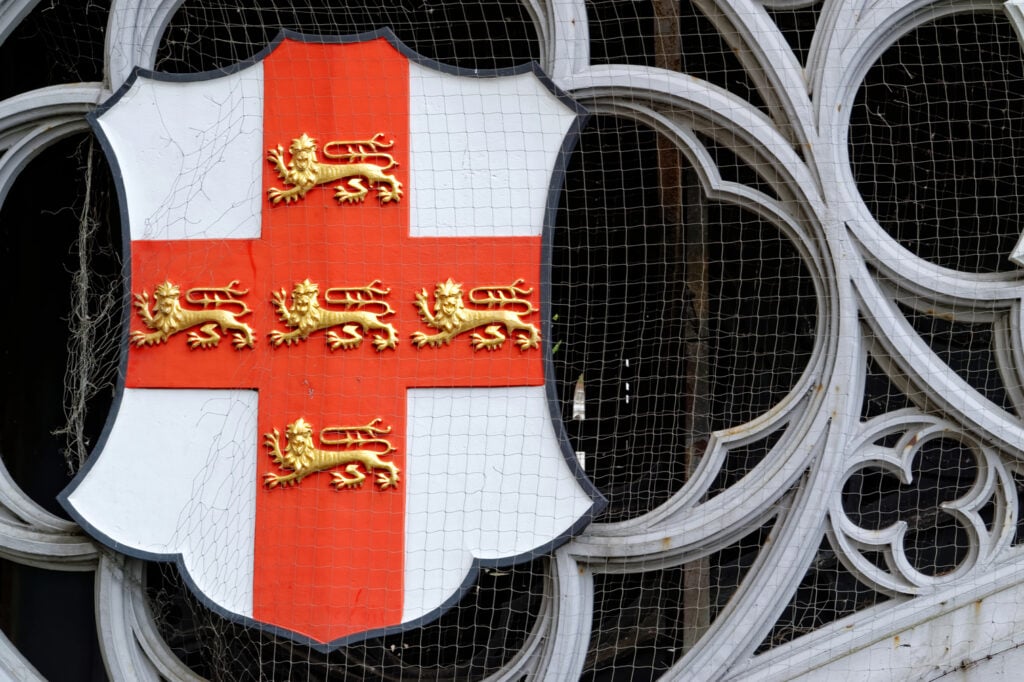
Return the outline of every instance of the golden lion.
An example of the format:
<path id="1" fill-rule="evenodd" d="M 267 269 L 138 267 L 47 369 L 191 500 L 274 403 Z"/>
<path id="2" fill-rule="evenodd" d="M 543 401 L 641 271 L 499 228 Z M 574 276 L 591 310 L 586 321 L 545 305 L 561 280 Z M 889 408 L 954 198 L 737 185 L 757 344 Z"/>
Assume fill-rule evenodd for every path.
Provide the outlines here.
<path id="1" fill-rule="evenodd" d="M 180 303 L 180 288 L 167 280 L 155 287 L 155 309 L 151 311 L 147 291 L 134 295 L 134 304 L 145 326 L 153 331 L 149 333 L 138 330 L 132 332 L 131 341 L 138 347 L 166 342 L 174 334 L 198 326 L 200 330 L 190 332 L 187 337 L 189 347 L 206 349 L 218 346 L 221 336 L 216 331 L 219 326 L 221 333 L 231 332 L 235 349 L 250 348 L 254 346 L 253 330 L 237 318 L 251 313 L 250 307 L 236 297 L 247 294 L 248 290 L 239 290 L 235 288 L 239 283 L 236 279 L 225 287 L 194 288 L 186 291 L 186 300 L 189 304 L 202 306 L 201 310 L 185 308 Z M 225 310 L 220 307 L 228 305 L 238 307 L 237 311 Z"/>
<path id="2" fill-rule="evenodd" d="M 292 293 L 292 308 L 286 305 L 286 294 L 284 288 L 273 294 L 272 301 L 281 320 L 294 331 L 286 332 L 275 329 L 268 334 L 274 346 L 287 345 L 306 339 L 313 332 L 339 326 L 345 337 L 332 330 L 326 333 L 326 342 L 332 350 L 357 348 L 362 342 L 364 333 L 381 332 L 373 334 L 373 344 L 378 352 L 397 347 L 397 333 L 393 325 L 381 321 L 380 317 L 395 313 L 388 303 L 379 299 L 389 293 L 391 289 L 381 289 L 377 280 L 365 287 L 351 288 L 332 288 L 325 291 L 325 303 L 344 306 L 344 310 L 328 309 L 321 306 L 318 300 L 319 286 L 307 279 L 294 285 Z M 375 306 L 377 311 L 363 310 L 368 306 Z M 331 295 L 344 295 L 341 299 L 331 299 Z"/>
<path id="3" fill-rule="evenodd" d="M 336 489 L 361 487 L 368 475 L 377 471 L 375 483 L 382 491 L 398 485 L 400 471 L 395 464 L 382 460 L 381 456 L 394 452 L 394 448 L 387 439 L 375 437 L 390 432 L 390 428 L 385 429 L 377 426 L 382 420 L 377 418 L 364 426 L 330 427 L 323 429 L 320 434 L 320 443 L 328 445 L 339 445 L 350 449 L 324 450 L 315 448 L 311 425 L 300 417 L 286 427 L 287 444 L 283 452 L 280 447 L 280 435 L 277 429 L 264 435 L 264 445 L 269 448 L 274 462 L 283 470 L 292 472 L 284 475 L 269 472 L 264 475 L 264 483 L 267 488 L 294 486 L 309 475 L 343 465 L 347 473 L 333 472 L 331 484 Z M 342 437 L 329 437 L 333 433 Z M 377 450 L 366 447 L 383 448 Z"/>
<path id="4" fill-rule="evenodd" d="M 394 142 L 382 143 L 383 133 L 378 133 L 368 140 L 352 141 L 331 141 L 324 145 L 323 153 L 326 158 L 344 160 L 346 163 L 323 163 L 317 160 L 317 142 L 304 133 L 300 137 L 293 140 L 289 149 L 292 161 L 286 165 L 284 161 L 284 148 L 280 145 L 268 151 L 268 161 L 274 165 L 279 177 L 292 187 L 284 190 L 273 187 L 268 189 L 269 200 L 275 205 L 284 200 L 286 204 L 304 197 L 308 191 L 317 185 L 339 180 L 344 181 L 336 187 L 335 198 L 340 203 L 347 202 L 352 203 L 364 201 L 369 191 L 363 180 L 377 188 L 377 196 L 381 204 L 400 201 L 402 196 L 401 184 L 394 175 L 384 172 L 398 165 L 390 154 L 378 151 L 392 147 Z M 341 153 L 328 152 L 329 147 L 344 146 L 348 151 Z M 385 165 L 373 163 L 369 159 L 382 159 Z"/>
<path id="5" fill-rule="evenodd" d="M 516 337 L 515 341 L 522 351 L 539 347 L 540 333 L 534 325 L 523 321 L 522 316 L 538 311 L 525 297 L 533 291 L 519 287 L 523 280 L 519 279 L 509 286 L 489 286 L 472 289 L 469 293 L 470 302 L 477 305 L 486 305 L 487 309 L 466 308 L 463 299 L 462 285 L 449 278 L 446 282 L 438 284 L 435 290 L 435 301 L 434 314 L 429 311 L 427 289 L 416 294 L 415 306 L 424 322 L 440 332 L 431 336 L 419 331 L 412 334 L 413 343 L 418 347 L 426 345 L 437 347 L 443 343 L 448 344 L 459 334 L 485 326 L 484 334 L 476 333 L 471 335 L 471 343 L 475 349 L 498 350 L 507 338 L 501 330 L 502 325 L 508 334 Z M 512 305 L 520 307 L 520 311 L 502 309 Z"/>

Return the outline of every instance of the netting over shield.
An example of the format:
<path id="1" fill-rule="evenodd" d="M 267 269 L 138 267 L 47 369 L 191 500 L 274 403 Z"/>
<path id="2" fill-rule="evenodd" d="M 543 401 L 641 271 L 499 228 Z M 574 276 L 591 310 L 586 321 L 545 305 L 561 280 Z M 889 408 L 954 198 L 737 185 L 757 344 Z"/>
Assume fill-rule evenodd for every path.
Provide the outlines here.
<path id="1" fill-rule="evenodd" d="M 0 625 L 14 647 L 0 655 L 5 672 L 27 663 L 53 679 L 101 679 L 132 674 L 234 680 L 786 679 L 823 671 L 897 677 L 982 659 L 1016 647 L 1021 483 L 1024 479 L 1024 340 L 1020 267 L 1013 255 L 1020 235 L 1024 61 L 1015 23 L 1024 12 L 945 0 L 905 13 L 901 3 L 876 3 L 857 15 L 848 3 L 716 0 L 628 2 L 188 2 L 165 11 L 145 3 L 14 3 L 0 11 L 0 183 L 4 292 L 39 295 L 30 312 L 19 305 L 0 340 L 3 386 L 0 452 L 12 482 L 0 487 Z M 85 536 L 55 500 L 99 440 L 119 378 L 119 350 L 134 291 L 124 291 L 119 197 L 110 164 L 82 116 L 108 97 L 127 75 L 113 67 L 127 59 L 172 75 L 230 68 L 262 51 L 281 29 L 322 36 L 352 35 L 386 26 L 411 50 L 450 67 L 480 71 L 539 63 L 559 89 L 590 112 L 566 165 L 550 245 L 548 353 L 557 407 L 573 453 L 608 504 L 593 523 L 557 549 L 513 565 L 483 569 L 442 616 L 416 627 L 325 651 L 226 617 L 197 597 L 176 564 L 132 559 Z"/>

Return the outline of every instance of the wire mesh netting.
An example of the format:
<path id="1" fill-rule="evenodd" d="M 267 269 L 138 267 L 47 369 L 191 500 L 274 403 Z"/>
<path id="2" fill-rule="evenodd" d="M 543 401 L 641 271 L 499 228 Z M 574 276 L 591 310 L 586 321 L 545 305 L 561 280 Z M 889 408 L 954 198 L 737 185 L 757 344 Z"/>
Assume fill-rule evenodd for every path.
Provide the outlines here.
<path id="1" fill-rule="evenodd" d="M 0 184 L 4 291 L 38 293 L 36 309 L 14 314 L 19 331 L 0 335 L 3 381 L 0 451 L 12 484 L 0 492 L 10 524 L 0 528 L 0 626 L 17 651 L 47 679 L 105 679 L 131 667 L 126 650 L 167 679 L 193 674 L 212 680 L 429 680 L 574 678 L 596 681 L 797 677 L 830 664 L 857 671 L 857 652 L 900 632 L 900 623 L 944 618 L 965 596 L 1013 589 L 1018 552 L 1024 450 L 1020 266 L 1011 257 L 1020 235 L 1019 172 L 1024 63 L 1011 15 L 945 0 L 912 19 L 880 5 L 854 18 L 836 2 L 491 2 L 188 2 L 163 17 L 147 3 L 114 3 L 125 31 L 115 34 L 109 3 L 31 3 L 0 44 Z M 283 29 L 324 38 L 384 28 L 447 74 L 543 67 L 566 100 L 590 110 L 559 170 L 543 257 L 551 280 L 536 290 L 552 413 L 566 453 L 608 504 L 588 522 L 468 576 L 430 616 L 331 647 L 211 603 L 174 553 L 91 544 L 94 554 L 68 568 L 55 545 L 32 551 L 15 541 L 27 529 L 85 538 L 57 497 L 89 459 L 120 399 L 130 330 L 142 329 L 121 230 L 125 183 L 81 115 L 106 99 L 20 119 L 22 98 L 73 84 L 111 83 L 111 39 L 175 80 L 208 71 L 224 75 L 266 49 Z M 113 608 L 89 570 L 123 554 L 150 559 Z M 994 652 L 969 641 L 924 658 L 941 669 L 947 655 L 975 661 Z M 386 207 L 377 185 L 347 185 L 357 209 Z M 339 68 L 344 78 L 383 90 L 371 62 Z M 398 165 L 410 211 L 428 203 L 403 173 L 419 172 L 415 161 Z M 349 542 L 351 528 L 329 526 L 302 549 Z M 322 351 L 329 358 L 377 357 L 367 327 L 359 350 Z M 977 610 L 991 634 L 1012 627 L 1012 617 Z M 257 442 L 254 490 L 272 461 Z M 318 560 L 283 554 L 274 560 L 299 571 Z M 379 475 L 364 462 L 367 493 L 381 493 Z M 531 350 L 505 347 L 479 355 L 525 357 Z M 914 672 L 894 658 L 877 675 Z M 113 611 L 133 613 L 123 631 L 111 625 Z M 293 204 L 311 203 L 321 190 L 310 184 Z M 178 529 L 207 531 L 198 513 Z M 455 128 L 456 106 L 433 110 Z M 312 476 L 327 492 L 315 504 L 345 498 Z M 477 217 L 502 208 L 467 202 Z M 519 486 L 549 491 L 526 472 Z M 528 337 L 508 326 L 507 347 Z M 228 334 L 216 352 L 234 358 Z M 325 192 L 326 207 L 350 210 Z M 420 266 L 395 256 L 399 271 Z M 68 124 L 54 140 L 42 130 Z M 126 42 L 143 35 L 148 52 Z M 56 636 L 67 655 L 52 656 Z"/>

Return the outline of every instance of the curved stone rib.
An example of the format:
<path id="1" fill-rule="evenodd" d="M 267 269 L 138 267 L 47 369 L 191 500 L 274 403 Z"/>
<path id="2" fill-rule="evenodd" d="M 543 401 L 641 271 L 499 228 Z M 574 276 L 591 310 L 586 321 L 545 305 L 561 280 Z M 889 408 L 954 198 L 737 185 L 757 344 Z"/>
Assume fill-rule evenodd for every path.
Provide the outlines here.
<path id="1" fill-rule="evenodd" d="M 819 475 L 828 480 L 829 473 L 819 469 L 794 497 L 792 505 L 779 504 L 780 512 L 775 524 L 756 560 L 730 601 L 694 647 L 673 666 L 667 674 L 668 678 L 684 675 L 693 679 L 720 679 L 736 661 L 750 655 L 767 633 L 778 616 L 784 609 L 819 545 L 813 538 L 819 538 L 824 530 L 824 513 L 814 513 L 816 501 L 823 501 L 823 480 L 814 481 Z"/>
<path id="2" fill-rule="evenodd" d="M 795 10 L 810 7 L 818 3 L 820 0 L 760 0 L 762 5 L 769 9 L 776 10 Z"/>
<path id="3" fill-rule="evenodd" d="M 593 619 L 594 594 L 593 577 L 589 570 L 578 564 L 570 552 L 571 545 L 566 545 L 556 552 L 551 573 L 554 583 L 553 592 L 558 595 L 552 616 L 552 625 L 540 655 L 538 668 L 544 680 L 574 680 L 580 677 L 588 648 Z"/>
<path id="4" fill-rule="evenodd" d="M 556 83 L 572 74 L 584 71 L 590 66 L 590 47 L 588 17 L 585 3 L 581 0 L 548 0 L 547 6 L 550 25 L 550 63 L 543 65 L 545 70 Z"/>
<path id="5" fill-rule="evenodd" d="M 131 609 L 131 628 L 139 645 L 163 679 L 187 682 L 201 682 L 203 679 L 186 666 L 170 649 L 158 630 L 144 589 L 145 563 L 139 560 L 128 560 L 123 570 L 129 575 L 123 584 L 126 595 L 127 606 Z"/>
<path id="6" fill-rule="evenodd" d="M 32 90 L 0 101 L 0 137 L 11 135 L 22 129 L 58 118 L 85 114 L 91 111 L 110 94 L 100 83 L 75 83 L 56 85 Z M 1 150 L 9 145 L 0 145 Z"/>
<path id="7" fill-rule="evenodd" d="M 545 73 L 550 73 L 550 66 L 553 60 L 553 50 L 551 46 L 551 31 L 548 18 L 547 6 L 545 0 L 520 0 L 520 3 L 528 13 L 535 29 L 540 53 L 537 58 Z"/>
<path id="8" fill-rule="evenodd" d="M 698 121 L 686 121 L 682 115 L 657 111 L 634 98 L 610 97 L 595 101 L 589 105 L 590 111 L 635 119 L 654 129 L 674 142 L 693 167 L 708 199 L 730 203 L 743 207 L 772 223 L 788 236 L 812 270 L 822 257 L 817 248 L 820 239 L 811 234 L 806 225 L 816 223 L 814 211 L 807 211 L 799 198 L 803 193 L 788 185 L 785 178 L 774 172 L 767 172 L 769 168 L 761 159 L 749 149 L 741 148 L 733 150 L 746 162 L 756 168 L 761 178 L 771 186 L 773 191 L 787 200 L 779 200 L 749 186 L 723 179 L 712 156 L 694 133 L 695 129 L 713 136 L 714 130 L 697 128 Z"/>
<path id="9" fill-rule="evenodd" d="M 557 589 L 557 577 L 553 575 L 555 561 L 549 561 L 546 567 L 546 576 L 540 609 L 533 627 L 525 642 L 515 656 L 498 671 L 486 678 L 486 682 L 516 682 L 526 677 L 532 680 L 541 658 L 545 656 L 545 650 L 551 639 L 551 632 L 556 615 L 559 596 Z"/>
<path id="10" fill-rule="evenodd" d="M 993 348 L 998 370 L 1008 397 L 1011 401 L 1014 412 L 1019 415 L 1024 413 L 1024 381 L 1020 378 L 1024 370 L 1024 325 L 1022 325 L 1022 315 L 1024 307 L 1021 302 L 1017 302 L 1011 308 L 1008 314 L 998 316 L 993 323 Z"/>
<path id="11" fill-rule="evenodd" d="M 6 40 L 18 25 L 32 10 L 38 4 L 39 0 L 6 0 L 0 4 L 0 45 Z"/>
<path id="12" fill-rule="evenodd" d="M 127 79 L 136 65 L 152 70 L 159 43 L 172 17 L 184 0 L 151 0 L 141 3 L 136 0 L 115 0 L 110 10 L 107 28 L 105 51 L 106 56 L 105 77 L 112 91 L 116 91 Z"/>
<path id="13" fill-rule="evenodd" d="M 11 187 L 24 167 L 48 146 L 59 140 L 76 133 L 88 131 L 88 125 L 83 117 L 56 117 L 49 122 L 41 124 L 25 134 L 17 143 L 12 145 L 0 159 L 0 206 L 2 206 Z"/>
<path id="14" fill-rule="evenodd" d="M 769 16 L 762 4 L 751 0 L 695 0 L 697 4 L 718 30 L 720 36 L 730 45 L 752 79 L 782 132 L 791 138 L 793 143 L 800 145 L 808 155 L 813 153 L 817 137 L 812 108 L 802 67 L 778 26 Z"/>
<path id="15" fill-rule="evenodd" d="M 952 14 L 974 11 L 999 11 L 1003 3 L 990 0 L 968 0 L 956 3 L 938 3 L 933 0 L 895 0 L 891 2 L 858 3 L 840 0 L 826 3 L 811 48 L 806 70 L 815 106 L 815 116 L 823 142 L 829 143 L 833 155 L 845 152 L 846 124 L 855 95 L 869 69 L 894 42 L 919 26 Z M 830 159 L 822 159 L 822 173 L 828 170 Z"/>
<path id="16" fill-rule="evenodd" d="M 818 437 L 804 434 L 808 404 L 821 400 L 819 377 L 827 372 L 828 356 L 825 350 L 830 337 L 826 302 L 827 276 L 815 277 L 823 320 L 813 355 L 799 383 L 776 407 L 755 421 L 713 435 L 707 452 L 692 480 L 667 503 L 642 516 L 621 523 L 594 525 L 575 546 L 578 554 L 594 562 L 595 570 L 642 570 L 655 560 L 661 565 L 674 565 L 710 553 L 742 536 L 771 510 L 778 497 L 784 494 L 820 449 L 803 444 Z M 808 251 L 816 242 L 778 202 L 750 188 L 723 182 L 708 153 L 692 133 L 677 122 L 637 102 L 618 104 L 620 98 L 609 96 L 590 109 L 639 119 L 674 140 L 693 162 L 709 196 L 745 205 L 780 227 L 800 249 L 810 272 L 823 260 L 816 254 Z M 748 477 L 740 493 L 728 492 L 704 505 L 693 506 L 713 480 L 729 448 L 758 439 L 789 424 L 786 435 Z M 741 515 L 747 522 L 735 525 Z M 698 517 L 702 523 L 689 523 Z M 602 564 L 601 558 L 613 560 Z"/>
<path id="17" fill-rule="evenodd" d="M 901 246 L 887 234 L 879 235 L 880 227 L 865 227 L 864 221 L 850 221 L 848 225 L 855 244 L 863 257 L 893 281 L 898 283 L 907 300 L 934 309 L 938 307 L 960 313 L 959 319 L 992 320 L 993 313 L 1007 310 L 1024 296 L 1024 282 L 1018 273 L 965 273 L 945 268 L 927 261 Z"/>
<path id="18" fill-rule="evenodd" d="M 825 216 L 825 209 L 815 177 L 785 137 L 780 134 L 774 122 L 747 102 L 721 88 L 693 77 L 652 67 L 615 65 L 601 65 L 564 79 L 561 85 L 575 96 L 581 98 L 603 98 L 607 97 L 636 98 L 655 104 L 677 107 L 684 112 L 734 136 L 736 141 L 729 148 L 742 157 L 745 150 L 757 155 L 757 159 L 768 164 L 801 199 L 806 202 L 815 215 Z"/>
<path id="19" fill-rule="evenodd" d="M 59 517 L 47 511 L 22 491 L 13 479 L 4 463 L 0 460 L 0 506 L 8 511 L 15 517 L 29 526 L 41 532 L 51 532 L 66 535 L 75 532 L 78 527 L 72 522 Z"/>
<path id="20" fill-rule="evenodd" d="M 44 678 L 28 660 L 24 658 L 17 649 L 4 634 L 0 632 L 0 674 L 6 679 L 24 682 L 47 682 Z"/>
<path id="21" fill-rule="evenodd" d="M 738 541 L 768 520 L 778 509 L 781 500 L 797 483 L 806 470 L 807 465 L 803 460 L 775 462 L 772 468 L 758 466 L 741 481 L 703 505 L 679 511 L 667 522 L 655 529 L 635 530 L 632 536 L 602 536 L 600 525 L 571 543 L 573 555 L 589 563 L 598 572 L 631 572 L 679 565 L 710 554 Z M 807 446 L 812 460 L 824 458 L 825 433 L 821 433 L 815 444 Z M 827 426 L 827 420 L 819 417 L 819 430 Z M 809 515 L 823 515 L 821 510 Z"/>
<path id="22" fill-rule="evenodd" d="M 96 611 L 99 642 L 105 666 L 111 679 L 132 679 L 147 682 L 159 682 L 160 678 L 158 670 L 138 645 L 134 635 L 131 599 L 130 595 L 133 588 L 133 577 L 125 571 L 125 563 L 131 561 L 122 556 L 103 554 L 96 571 Z M 140 576 L 133 576 L 137 586 Z"/>
<path id="23" fill-rule="evenodd" d="M 1003 449 L 1024 461 L 1024 453 L 1019 445 L 1024 442 L 1024 428 L 1019 419 L 1005 413 L 1001 408 L 985 398 L 944 363 L 920 337 L 889 297 L 884 295 L 878 283 L 872 279 L 862 264 L 854 282 L 860 310 L 873 334 L 889 356 L 910 379 L 914 386 L 925 393 L 928 400 L 939 406 L 980 438 L 998 441 Z"/>
<path id="24" fill-rule="evenodd" d="M 44 532 L 9 521 L 0 521 L 0 556 L 22 564 L 52 570 L 73 571 L 92 570 L 95 566 L 97 551 L 95 545 L 79 531 L 63 534 L 51 532 Z"/>
<path id="25" fill-rule="evenodd" d="M 96 576 L 96 598 L 97 622 L 101 651 L 107 671 L 112 679 L 151 680 L 155 682 L 165 679 L 181 680 L 185 682 L 198 682 L 203 679 L 184 666 L 167 647 L 156 630 L 147 606 L 144 591 L 143 562 L 118 555 L 104 554 L 100 560 Z"/>

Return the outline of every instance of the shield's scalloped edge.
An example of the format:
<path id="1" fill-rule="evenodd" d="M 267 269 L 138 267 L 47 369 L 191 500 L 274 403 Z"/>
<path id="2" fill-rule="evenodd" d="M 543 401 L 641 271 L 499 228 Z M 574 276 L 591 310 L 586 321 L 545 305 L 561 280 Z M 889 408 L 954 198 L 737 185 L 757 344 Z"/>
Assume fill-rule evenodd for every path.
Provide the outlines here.
<path id="1" fill-rule="evenodd" d="M 103 430 L 89 458 L 73 479 L 57 497 L 58 502 L 89 535 L 114 550 L 130 557 L 166 563 L 174 562 L 193 595 L 205 606 L 227 620 L 285 638 L 323 653 L 374 638 L 397 634 L 418 628 L 437 620 L 465 597 L 483 569 L 508 567 L 548 555 L 580 533 L 607 507 L 608 501 L 587 476 L 571 447 L 559 407 L 551 348 L 551 264 L 554 226 L 568 163 L 590 114 L 582 105 L 556 86 L 535 61 L 513 67 L 485 70 L 451 66 L 421 55 L 402 42 L 389 27 L 343 36 L 320 36 L 283 30 L 264 48 L 248 59 L 228 67 L 196 73 L 181 74 L 157 72 L 137 66 L 115 94 L 86 116 L 104 151 L 117 187 L 119 209 L 121 214 L 123 291 L 120 355 L 116 390 Z M 498 78 L 532 71 L 541 83 L 577 116 L 564 138 L 551 177 L 542 229 L 541 282 L 541 317 L 545 391 L 554 429 L 564 458 L 580 486 L 593 502 L 589 510 L 562 534 L 545 544 L 518 555 L 496 559 L 475 558 L 459 588 L 437 608 L 421 617 L 392 626 L 364 631 L 323 643 L 304 634 L 230 611 L 211 601 L 197 586 L 190 575 L 180 553 L 159 554 L 124 546 L 111 538 L 80 516 L 69 500 L 70 495 L 88 474 L 107 441 L 124 396 L 131 314 L 131 244 L 126 197 L 120 168 L 109 141 L 98 122 L 99 118 L 129 91 L 139 77 L 168 82 L 190 82 L 215 79 L 238 72 L 261 61 L 286 39 L 303 42 L 333 44 L 364 42 L 382 37 L 409 60 L 443 73 L 472 78 Z"/>

